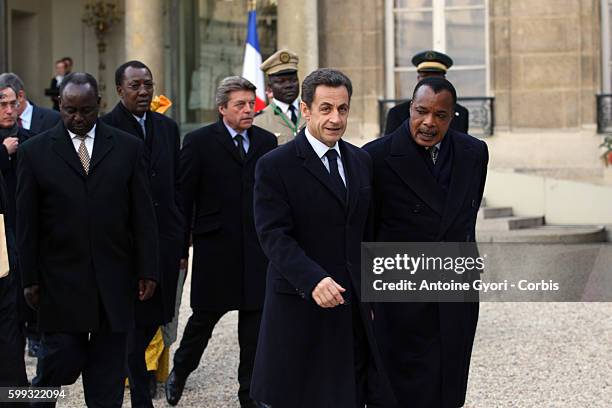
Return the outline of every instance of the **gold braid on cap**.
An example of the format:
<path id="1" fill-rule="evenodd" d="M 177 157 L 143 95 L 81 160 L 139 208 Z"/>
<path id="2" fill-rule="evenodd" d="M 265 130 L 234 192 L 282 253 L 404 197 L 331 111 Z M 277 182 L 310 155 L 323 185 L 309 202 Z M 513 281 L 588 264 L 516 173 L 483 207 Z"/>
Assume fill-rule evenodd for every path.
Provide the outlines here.
<path id="1" fill-rule="evenodd" d="M 439 62 L 431 61 L 427 61 L 420 63 L 417 67 L 417 71 L 425 69 L 436 69 L 445 72 L 447 71 L 447 67 L 443 64 Z"/>

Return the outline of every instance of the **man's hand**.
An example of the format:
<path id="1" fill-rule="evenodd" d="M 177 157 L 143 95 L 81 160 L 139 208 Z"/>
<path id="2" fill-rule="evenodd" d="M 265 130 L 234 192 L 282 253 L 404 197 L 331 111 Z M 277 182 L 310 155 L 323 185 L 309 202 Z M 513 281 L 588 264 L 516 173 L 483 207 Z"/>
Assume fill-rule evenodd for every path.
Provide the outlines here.
<path id="1" fill-rule="evenodd" d="M 3 144 L 6 148 L 9 155 L 10 155 L 14 154 L 17 150 L 19 142 L 17 137 L 6 137 L 8 138 L 4 139 Z"/>
<path id="2" fill-rule="evenodd" d="M 35 310 L 38 310 L 39 300 L 39 291 L 40 289 L 38 284 L 34 284 L 24 289 L 24 295 L 26 302 L 28 306 Z"/>
<path id="3" fill-rule="evenodd" d="M 144 301 L 149 299 L 153 296 L 156 286 L 156 282 L 152 280 L 146 279 L 142 279 L 138 281 L 138 297 L 140 301 Z"/>
<path id="4" fill-rule="evenodd" d="M 179 260 L 181 261 L 180 262 L 179 267 L 181 270 L 187 270 L 188 264 L 188 258 L 183 258 Z"/>
<path id="5" fill-rule="evenodd" d="M 341 304 L 344 304 L 345 302 L 341 294 L 347 290 L 338 284 L 330 277 L 326 277 L 319 282 L 311 294 L 318 306 L 325 308 L 332 308 Z"/>

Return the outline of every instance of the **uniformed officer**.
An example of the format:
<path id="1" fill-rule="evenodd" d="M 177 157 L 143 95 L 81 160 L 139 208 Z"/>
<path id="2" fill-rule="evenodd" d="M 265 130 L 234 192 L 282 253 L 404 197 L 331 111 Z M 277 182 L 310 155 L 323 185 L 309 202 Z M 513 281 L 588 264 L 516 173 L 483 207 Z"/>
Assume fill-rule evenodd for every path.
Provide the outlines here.
<path id="1" fill-rule="evenodd" d="M 289 50 L 283 49 L 273 54 L 261 64 L 260 68 L 266 73 L 268 80 L 268 86 L 273 96 L 269 104 L 255 119 L 254 124 L 271 132 L 277 137 L 279 145 L 292 140 L 300 129 L 305 125 L 305 120 L 301 117 L 299 94 L 299 81 L 297 71 L 297 67 L 299 60 L 298 55 Z"/>
<path id="2" fill-rule="evenodd" d="M 432 76 L 436 76 L 445 78 L 447 70 L 453 65 L 453 60 L 447 55 L 438 51 L 428 50 L 417 53 L 413 56 L 412 61 L 413 65 L 417 68 L 417 83 L 424 78 Z M 390 109 L 387 116 L 384 135 L 390 134 L 409 118 L 410 114 L 410 100 L 399 104 Z M 449 125 L 451 129 L 464 133 L 468 133 L 469 117 L 469 113 L 466 108 L 457 103 L 455 106 L 455 116 Z"/>

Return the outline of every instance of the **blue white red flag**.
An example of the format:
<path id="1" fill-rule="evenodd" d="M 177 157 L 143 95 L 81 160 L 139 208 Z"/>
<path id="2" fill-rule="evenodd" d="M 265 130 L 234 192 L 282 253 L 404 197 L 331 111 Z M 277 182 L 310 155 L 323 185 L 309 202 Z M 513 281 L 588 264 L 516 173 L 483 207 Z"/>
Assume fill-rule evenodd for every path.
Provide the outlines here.
<path id="1" fill-rule="evenodd" d="M 264 77 L 264 75 L 260 67 L 262 60 L 257 33 L 256 16 L 256 11 L 253 9 L 248 12 L 247 34 L 243 65 L 243 69 L 242 76 L 250 81 L 257 87 L 256 94 L 256 98 L 255 111 L 257 112 L 265 108 L 266 104 Z"/>

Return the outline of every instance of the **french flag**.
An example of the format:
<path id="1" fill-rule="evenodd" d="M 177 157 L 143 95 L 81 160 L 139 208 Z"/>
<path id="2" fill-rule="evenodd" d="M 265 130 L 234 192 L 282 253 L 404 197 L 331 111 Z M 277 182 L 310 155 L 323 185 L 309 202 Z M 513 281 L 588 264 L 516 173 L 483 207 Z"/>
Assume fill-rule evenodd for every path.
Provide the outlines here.
<path id="1" fill-rule="evenodd" d="M 264 75 L 260 67 L 262 60 L 258 39 L 256 21 L 256 11 L 253 7 L 248 13 L 247 34 L 245 50 L 244 56 L 242 76 L 247 79 L 257 87 L 256 92 L 256 96 L 255 111 L 257 112 L 265 108 L 266 106 Z"/>

